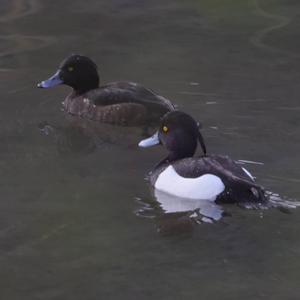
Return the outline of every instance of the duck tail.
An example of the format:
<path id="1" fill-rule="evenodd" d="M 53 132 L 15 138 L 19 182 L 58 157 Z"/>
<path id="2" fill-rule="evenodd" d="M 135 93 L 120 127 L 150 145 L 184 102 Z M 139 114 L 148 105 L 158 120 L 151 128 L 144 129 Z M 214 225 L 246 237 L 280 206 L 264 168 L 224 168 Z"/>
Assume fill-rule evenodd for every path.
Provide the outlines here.
<path id="1" fill-rule="evenodd" d="M 254 184 L 250 182 L 245 181 L 244 183 L 246 186 L 246 188 L 242 194 L 242 196 L 237 199 L 237 201 L 238 205 L 245 208 L 254 209 L 266 209 L 271 207 L 271 205 L 269 201 L 265 191 L 264 188 L 256 184 Z"/>
<path id="2" fill-rule="evenodd" d="M 262 202 L 267 201 L 267 200 L 264 188 L 258 185 L 253 186 L 251 189 L 250 189 L 252 193 L 257 199 L 258 201 Z"/>
<path id="3" fill-rule="evenodd" d="M 269 203 L 267 195 L 263 187 L 253 182 L 236 176 L 231 174 L 230 180 L 230 184 L 232 188 L 229 197 L 232 196 L 232 201 L 243 207 L 256 209 L 269 208 L 270 203 Z"/>

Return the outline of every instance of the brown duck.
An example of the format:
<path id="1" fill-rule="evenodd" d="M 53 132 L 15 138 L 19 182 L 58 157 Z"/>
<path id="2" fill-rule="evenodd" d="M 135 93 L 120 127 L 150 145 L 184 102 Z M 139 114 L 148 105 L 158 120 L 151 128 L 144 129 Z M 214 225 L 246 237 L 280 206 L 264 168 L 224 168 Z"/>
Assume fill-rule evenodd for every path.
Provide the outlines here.
<path id="1" fill-rule="evenodd" d="M 39 88 L 48 88 L 63 84 L 70 86 L 74 89 L 66 98 L 63 102 L 63 107 L 67 113 L 100 122 L 128 126 L 148 124 L 156 121 L 166 113 L 175 109 L 173 104 L 167 99 L 159 95 L 137 83 L 124 81 L 113 82 L 99 87 L 99 77 L 96 64 L 89 58 L 81 55 L 71 55 L 62 62 L 54 75 L 48 79 L 37 84 Z"/>

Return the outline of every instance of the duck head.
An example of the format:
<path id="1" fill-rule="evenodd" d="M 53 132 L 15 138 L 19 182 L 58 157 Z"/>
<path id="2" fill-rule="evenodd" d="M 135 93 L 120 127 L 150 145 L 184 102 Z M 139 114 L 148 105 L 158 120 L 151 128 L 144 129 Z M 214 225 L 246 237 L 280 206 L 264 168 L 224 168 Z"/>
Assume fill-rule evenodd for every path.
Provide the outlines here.
<path id="1" fill-rule="evenodd" d="M 39 88 L 48 88 L 63 84 L 67 85 L 73 88 L 76 94 L 82 94 L 90 90 L 95 89 L 99 87 L 99 77 L 96 64 L 89 58 L 85 56 L 73 54 L 64 60 L 60 65 L 58 69 L 55 74 L 48 79 L 41 82 L 38 85 Z"/>
<path id="2" fill-rule="evenodd" d="M 183 112 L 177 111 L 173 111 L 166 114 L 162 119 L 160 126 L 158 130 L 154 135 L 149 138 L 142 140 L 139 144 L 140 147 L 150 147 L 158 144 L 162 144 L 169 152 L 169 154 L 166 160 L 171 161 L 193 156 L 196 150 L 197 146 L 197 141 L 199 141 L 203 152 L 206 156 L 206 147 L 202 136 L 199 130 L 199 126 L 197 122 L 189 115 Z"/>

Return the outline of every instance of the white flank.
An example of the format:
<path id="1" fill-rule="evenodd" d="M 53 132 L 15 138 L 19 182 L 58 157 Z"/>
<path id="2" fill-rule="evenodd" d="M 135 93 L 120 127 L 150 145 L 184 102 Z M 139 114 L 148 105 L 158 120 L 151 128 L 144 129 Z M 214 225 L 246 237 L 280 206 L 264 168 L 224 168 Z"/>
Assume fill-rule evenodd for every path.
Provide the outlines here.
<path id="1" fill-rule="evenodd" d="M 179 175 L 172 166 L 169 166 L 159 175 L 155 183 L 155 188 L 159 190 L 178 197 L 197 200 L 205 200 L 214 201 L 218 195 L 224 191 L 225 187 L 221 179 L 214 175 L 210 174 L 206 174 L 201 176 L 197 178 L 186 178 Z"/>

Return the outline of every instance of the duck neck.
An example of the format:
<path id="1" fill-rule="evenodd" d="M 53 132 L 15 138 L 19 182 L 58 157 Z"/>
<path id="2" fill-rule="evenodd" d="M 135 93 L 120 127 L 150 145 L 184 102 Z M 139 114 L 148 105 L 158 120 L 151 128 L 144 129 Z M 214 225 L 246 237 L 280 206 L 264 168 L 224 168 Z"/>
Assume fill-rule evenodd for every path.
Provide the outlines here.
<path id="1" fill-rule="evenodd" d="M 78 96 L 86 93 L 90 91 L 98 88 L 99 86 L 99 82 L 92 81 L 90 82 L 86 82 L 83 84 L 79 86 L 74 86 L 73 89 L 73 94 L 76 96 Z"/>
<path id="2" fill-rule="evenodd" d="M 165 159 L 167 159 L 169 163 L 182 159 L 189 157 L 192 157 L 194 155 L 194 151 L 190 151 L 192 152 L 184 153 L 186 152 L 182 153 L 170 152 L 167 158 Z"/>
<path id="3" fill-rule="evenodd" d="M 100 81 L 98 73 L 95 70 L 94 72 L 88 75 L 84 76 L 84 74 L 81 74 L 80 77 L 78 77 L 76 81 L 69 85 L 73 88 L 73 91 L 76 96 L 81 95 L 90 91 L 98 88 L 99 86 Z"/>
<path id="4" fill-rule="evenodd" d="M 177 153 L 173 152 L 170 152 L 168 156 L 159 162 L 155 167 L 155 169 L 156 169 L 164 165 L 165 164 L 169 164 L 181 159 L 183 159 L 188 157 L 192 157 L 194 153 L 192 153 L 189 155 L 181 155 Z"/>

